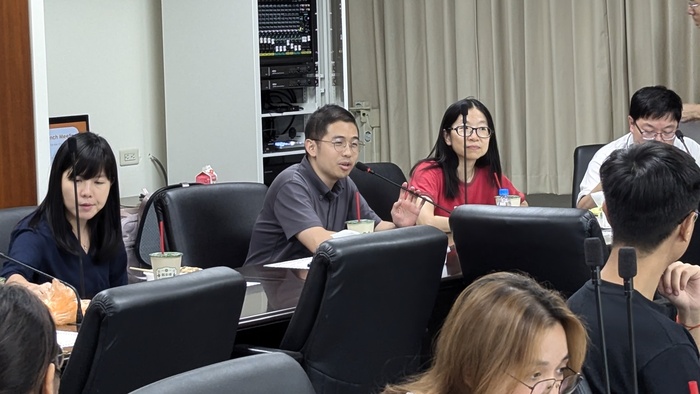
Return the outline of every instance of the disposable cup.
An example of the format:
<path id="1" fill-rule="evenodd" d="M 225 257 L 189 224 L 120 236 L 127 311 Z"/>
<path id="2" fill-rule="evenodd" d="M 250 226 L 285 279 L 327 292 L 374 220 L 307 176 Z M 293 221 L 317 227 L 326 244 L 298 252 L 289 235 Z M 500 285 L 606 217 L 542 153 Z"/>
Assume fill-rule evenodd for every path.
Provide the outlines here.
<path id="1" fill-rule="evenodd" d="M 375 224 L 374 220 L 368 219 L 363 219 L 359 220 L 351 220 L 345 222 L 348 230 L 355 231 L 361 233 L 370 233 L 374 232 L 374 228 Z"/>
<path id="2" fill-rule="evenodd" d="M 154 279 L 160 279 L 173 277 L 179 274 L 181 266 L 182 256 L 182 252 L 155 252 L 149 254 L 153 273 Z"/>
<path id="3" fill-rule="evenodd" d="M 508 195 L 508 198 L 511 206 L 520 206 L 521 202 L 521 199 L 519 195 Z M 500 196 L 494 196 L 496 204 L 498 204 L 498 199 L 499 201 Z"/>

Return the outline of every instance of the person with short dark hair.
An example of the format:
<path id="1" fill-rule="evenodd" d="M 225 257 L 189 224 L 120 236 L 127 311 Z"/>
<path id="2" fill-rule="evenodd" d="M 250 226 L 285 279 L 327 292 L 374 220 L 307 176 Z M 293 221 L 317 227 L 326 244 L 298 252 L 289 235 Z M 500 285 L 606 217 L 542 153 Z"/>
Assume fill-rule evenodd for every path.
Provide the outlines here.
<path id="1" fill-rule="evenodd" d="M 22 286 L 14 285 L 0 285 L 0 367 L 0 394 L 52 394 L 58 391 L 58 370 L 61 366 L 60 348 L 57 343 L 55 326 L 47 307 L 34 295 L 27 289 Z"/>
<path id="2" fill-rule="evenodd" d="M 531 278 L 520 274 L 504 272 L 498 272 L 483 276 L 472 283 L 461 293 L 453 305 L 435 342 L 435 354 L 430 367 L 425 373 L 409 379 L 404 383 L 388 386 L 382 394 L 446 394 L 450 393 L 471 394 L 487 394 L 574 393 L 581 380 L 579 373 L 586 351 L 586 330 L 558 293 L 544 288 Z"/>
<path id="3" fill-rule="evenodd" d="M 127 283 L 126 263 L 127 259 L 121 228 L 118 175 L 115 157 L 107 141 L 96 134 L 88 132 L 74 135 L 68 138 L 76 141 L 76 157 L 70 152 L 68 140 L 60 146 L 52 164 L 46 196 L 35 212 L 21 220 L 11 234 L 9 253 L 11 257 L 69 283 L 79 291 L 81 298 L 91 298 L 102 290 Z M 43 292 L 44 287 L 39 285 L 51 281 L 47 277 L 11 262 L 6 262 L 0 272 L 0 276 L 7 278 L 7 283 L 19 283 L 38 293 Z M 75 204 L 74 181 L 77 182 L 78 213 Z M 81 278 L 81 259 L 84 274 Z M 81 285 L 84 279 L 84 292 Z"/>
<path id="4" fill-rule="evenodd" d="M 632 373 L 630 368 L 626 305 L 622 278 L 618 274 L 618 254 L 621 247 L 634 247 L 637 255 L 637 274 L 634 280 L 633 308 L 636 349 L 636 366 L 640 393 L 687 393 L 689 381 L 700 381 L 700 364 L 697 344 L 700 337 L 700 266 L 685 264 L 676 260 L 686 251 L 696 224 L 700 199 L 700 169 L 690 155 L 668 144 L 652 141 L 623 149 L 614 151 L 601 167 L 601 179 L 605 196 L 603 207 L 612 228 L 613 240 L 611 253 L 601 273 L 601 297 L 610 374 L 610 388 L 613 393 L 629 392 Z M 604 366 L 601 353 L 602 341 L 599 332 L 594 286 L 590 280 L 569 299 L 569 305 L 586 323 L 591 342 L 583 370 L 590 383 L 594 393 L 604 393 Z M 653 301 L 656 292 L 668 299 L 677 310 L 677 322 L 670 318 L 665 307 Z"/>
<path id="5" fill-rule="evenodd" d="M 495 205 L 500 188 L 508 188 L 509 194 L 521 196 L 521 206 L 528 206 L 524 196 L 502 172 L 495 128 L 492 116 L 487 107 L 477 99 L 465 98 L 450 105 L 444 113 L 436 142 L 427 158 L 418 162 L 411 171 L 411 178 L 409 183 L 419 189 L 436 204 L 451 210 L 464 203 L 477 204 Z M 421 210 L 417 223 L 430 225 L 449 233 L 449 212 L 426 203 Z M 461 111 L 464 106 L 467 110 L 466 123 L 467 130 L 465 132 Z"/>
<path id="6" fill-rule="evenodd" d="M 593 157 L 581 182 L 577 203 L 578 208 L 589 209 L 597 206 L 593 194 L 603 191 L 600 179 L 600 167 L 605 160 L 614 150 L 626 148 L 649 141 L 659 141 L 673 146 L 691 155 L 696 161 L 700 160 L 700 145 L 686 136 L 683 140 L 678 138 L 676 132 L 680 123 L 683 106 L 681 98 L 673 91 L 663 86 L 648 86 L 640 89 L 632 95 L 628 118 L 629 133 L 602 147 Z"/>
<path id="7" fill-rule="evenodd" d="M 299 164 L 292 165 L 277 176 L 268 189 L 262 209 L 253 228 L 249 250 L 245 265 L 263 264 L 311 256 L 321 243 L 331 238 L 334 233 L 344 229 L 346 220 L 357 220 L 356 197 L 357 187 L 348 176 L 356 163 L 362 144 L 354 117 L 348 110 L 336 105 L 325 105 L 314 112 L 308 120 L 305 129 L 305 145 L 306 155 Z M 360 211 L 362 219 L 372 219 L 375 223 L 375 231 L 414 225 L 422 202 L 413 195 L 402 191 L 398 200 L 391 209 L 393 222 L 382 221 L 367 204 L 364 198 L 360 196 Z"/>

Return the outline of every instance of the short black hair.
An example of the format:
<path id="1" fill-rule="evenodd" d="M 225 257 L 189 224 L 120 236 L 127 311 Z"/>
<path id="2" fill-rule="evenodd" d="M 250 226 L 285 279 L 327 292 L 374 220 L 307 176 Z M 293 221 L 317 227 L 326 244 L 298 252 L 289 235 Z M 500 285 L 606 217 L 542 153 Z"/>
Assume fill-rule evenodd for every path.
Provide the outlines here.
<path id="1" fill-rule="evenodd" d="M 647 254 L 654 251 L 672 232 L 685 217 L 697 208 L 700 201 L 700 169 L 693 158 L 685 152 L 671 145 L 656 141 L 649 141 L 643 144 L 636 144 L 627 149 L 615 150 L 602 165 L 600 172 L 609 221 L 613 230 L 613 242 L 617 245 L 635 247 L 640 253 Z"/>
<path id="2" fill-rule="evenodd" d="M 328 126 L 338 121 L 352 123 L 356 125 L 355 117 L 346 109 L 340 106 L 333 104 L 329 104 L 321 107 L 314 112 L 309 118 L 305 127 L 305 139 L 320 140 L 326 135 Z M 359 129 L 358 131 L 358 138 L 359 136 Z"/>
<path id="3" fill-rule="evenodd" d="M 670 116 L 676 121 L 680 122 L 682 114 L 683 104 L 682 100 L 678 94 L 664 86 L 659 85 L 655 86 L 644 87 L 635 92 L 630 103 L 629 115 L 633 120 L 644 119 L 661 119 Z"/>
<path id="4" fill-rule="evenodd" d="M 22 393 L 39 392 L 45 378 L 47 368 L 54 358 L 58 349 L 55 325 L 45 304 L 27 289 L 19 285 L 12 284 L 8 285 L 0 285 L 0 366 L 0 393 Z"/>

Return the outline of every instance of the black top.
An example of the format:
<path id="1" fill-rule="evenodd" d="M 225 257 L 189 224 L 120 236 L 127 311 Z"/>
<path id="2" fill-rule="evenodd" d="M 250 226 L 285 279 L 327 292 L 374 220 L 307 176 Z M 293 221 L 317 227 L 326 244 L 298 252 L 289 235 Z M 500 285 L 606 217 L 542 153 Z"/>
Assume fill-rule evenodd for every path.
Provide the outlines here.
<path id="1" fill-rule="evenodd" d="M 30 215 L 22 220 L 12 232 L 9 253 L 11 257 L 73 285 L 80 292 L 80 261 L 82 257 L 85 285 L 85 294 L 81 294 L 81 298 L 91 298 L 102 290 L 113 287 L 127 284 L 127 274 L 126 269 L 127 259 L 126 252 L 123 242 L 119 244 L 119 249 L 114 257 L 108 261 L 97 262 L 92 259 L 90 255 L 80 251 L 80 256 L 67 253 L 59 248 L 45 219 L 40 220 L 36 228 L 29 227 L 29 221 L 34 215 Z M 6 262 L 1 271 L 0 276 L 8 278 L 14 274 L 20 274 L 30 282 L 40 284 L 51 281 L 48 278 L 11 262 Z"/>
<path id="2" fill-rule="evenodd" d="M 634 334 L 636 346 L 636 361 L 639 393 L 688 393 L 688 381 L 700 381 L 700 366 L 698 349 L 693 338 L 687 330 L 667 316 L 665 307 L 647 299 L 640 292 L 634 291 L 633 301 Z M 610 378 L 611 393 L 624 393 L 631 392 L 631 368 L 626 300 L 624 293 L 623 286 L 602 281 L 601 294 Z M 583 372 L 591 387 L 593 393 L 604 393 L 604 370 L 593 282 L 589 281 L 568 300 L 569 307 L 585 322 L 590 340 Z"/>

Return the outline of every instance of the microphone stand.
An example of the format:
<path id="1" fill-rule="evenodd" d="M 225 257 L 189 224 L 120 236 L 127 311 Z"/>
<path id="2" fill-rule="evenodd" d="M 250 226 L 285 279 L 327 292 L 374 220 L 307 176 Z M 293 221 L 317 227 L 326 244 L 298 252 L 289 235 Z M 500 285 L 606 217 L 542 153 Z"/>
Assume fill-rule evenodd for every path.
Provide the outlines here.
<path id="1" fill-rule="evenodd" d="M 20 261 L 9 256 L 4 253 L 0 252 L 0 257 L 23 267 L 31 270 L 34 272 L 61 283 L 73 291 L 75 295 L 77 304 L 76 319 L 76 325 L 79 326 L 81 325 L 83 319 L 83 315 L 80 296 L 77 290 L 72 285 L 67 282 L 57 278 L 53 276 L 27 264 Z"/>
<path id="2" fill-rule="evenodd" d="M 355 166 L 359 171 L 368 173 L 374 175 L 408 193 L 417 197 L 439 209 L 440 209 L 449 214 L 453 213 L 451 210 L 447 209 L 416 192 L 405 187 L 377 173 L 365 164 L 357 161 Z"/>
<path id="3" fill-rule="evenodd" d="M 73 180 L 74 200 L 75 208 L 76 230 L 79 247 L 79 252 L 78 256 L 79 264 L 79 272 L 81 295 L 85 296 L 85 289 L 84 270 L 82 254 L 82 240 L 79 213 L 79 203 L 78 199 L 76 166 L 77 160 L 77 141 L 72 137 L 67 140 L 69 150 L 72 155 L 72 172 Z"/>
<path id="4" fill-rule="evenodd" d="M 602 306 L 600 286 L 601 286 L 600 269 L 604 264 L 604 260 L 602 250 L 602 244 L 598 238 L 592 237 L 584 239 L 584 250 L 585 260 L 591 271 L 592 281 L 595 291 L 596 306 L 599 326 L 599 334 L 601 338 L 602 346 L 601 345 L 604 369 L 605 394 L 611 394 L 610 385 L 609 370 L 607 352 Z"/>
<path id="5" fill-rule="evenodd" d="M 467 205 L 467 185 L 468 181 L 467 176 L 467 141 L 468 136 L 467 135 L 467 117 L 468 111 L 467 104 L 463 103 L 460 107 L 460 111 L 462 116 L 462 123 L 464 135 L 463 138 L 463 145 L 464 163 L 463 167 L 464 187 L 464 204 Z"/>
<path id="6" fill-rule="evenodd" d="M 677 129 L 675 133 L 676 137 L 681 141 L 687 153 L 690 154 L 689 150 L 684 140 L 684 134 L 680 131 L 682 130 Z"/>
<path id="7" fill-rule="evenodd" d="M 628 331 L 629 340 L 631 355 L 631 362 L 633 386 L 633 393 L 638 394 L 636 362 L 636 354 L 634 333 L 632 300 L 634 287 L 633 286 L 633 278 L 637 273 L 637 267 L 636 252 L 634 248 L 630 247 L 623 247 L 619 250 L 618 261 L 618 274 L 623 279 L 624 287 L 624 291 L 627 303 Z"/>

